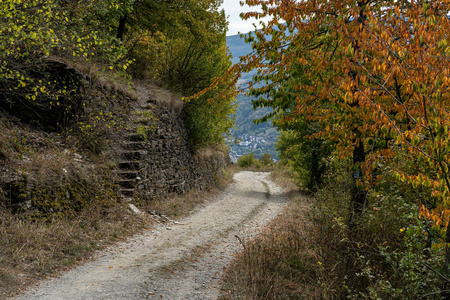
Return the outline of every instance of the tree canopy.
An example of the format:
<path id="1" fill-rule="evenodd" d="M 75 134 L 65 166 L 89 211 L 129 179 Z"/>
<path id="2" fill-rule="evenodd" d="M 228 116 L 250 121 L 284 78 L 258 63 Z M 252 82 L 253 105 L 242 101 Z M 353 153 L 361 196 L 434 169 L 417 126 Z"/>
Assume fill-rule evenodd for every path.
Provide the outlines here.
<path id="1" fill-rule="evenodd" d="M 329 140 L 335 145 L 337 155 L 342 158 L 348 157 L 353 163 L 352 179 L 353 183 L 351 205 L 352 214 L 360 214 L 364 206 L 366 192 L 375 186 L 384 174 L 374 171 L 381 168 L 400 181 L 428 192 L 431 200 L 420 203 L 422 216 L 429 218 L 445 232 L 449 222 L 450 208 L 449 155 L 449 128 L 450 74 L 448 34 L 450 30 L 450 1 L 376 1 L 366 0 L 344 1 L 247 0 L 241 2 L 261 10 L 243 14 L 244 19 L 270 16 L 272 20 L 261 24 L 263 28 L 245 36 L 247 42 L 252 44 L 253 52 L 245 57 L 228 72 L 239 74 L 256 68 L 258 72 L 250 86 L 250 94 L 261 96 L 259 100 L 254 102 L 254 107 L 272 107 L 280 118 L 280 125 L 287 127 L 300 121 L 315 124 L 318 129 L 309 133 L 310 138 Z M 405 161 L 414 162 L 413 167 Z M 446 240 L 450 243 L 450 233 Z"/>
<path id="2" fill-rule="evenodd" d="M 212 79 L 223 73 L 231 64 L 225 37 L 227 24 L 224 12 L 218 9 L 222 0 L 188 0 L 178 1 L 152 0 L 116 0 L 112 1 L 70 0 L 7 0 L 0 3 L 0 58 L 0 90 L 3 96 L 2 107 L 28 107 L 32 118 L 39 119 L 42 113 L 56 110 L 67 111 L 80 104 L 76 99 L 81 83 L 68 78 L 65 82 L 57 82 L 56 73 L 49 61 L 61 59 L 77 64 L 93 66 L 99 72 L 114 72 L 117 76 L 128 77 L 127 73 L 138 79 L 156 81 L 185 96 L 191 96 L 209 85 Z M 209 93 L 207 99 L 192 99 L 185 108 L 187 128 L 200 128 L 206 133 L 199 135 L 205 137 L 199 144 L 205 145 L 223 142 L 223 136 L 234 124 L 230 115 L 234 112 L 233 97 L 223 98 L 220 102 L 212 100 L 225 89 L 234 89 L 233 85 L 223 85 L 218 90 Z M 214 121 L 207 117 L 211 110 L 218 112 L 218 118 Z M 192 131 L 193 145 L 198 140 Z M 201 119 L 202 125 L 196 124 Z"/>

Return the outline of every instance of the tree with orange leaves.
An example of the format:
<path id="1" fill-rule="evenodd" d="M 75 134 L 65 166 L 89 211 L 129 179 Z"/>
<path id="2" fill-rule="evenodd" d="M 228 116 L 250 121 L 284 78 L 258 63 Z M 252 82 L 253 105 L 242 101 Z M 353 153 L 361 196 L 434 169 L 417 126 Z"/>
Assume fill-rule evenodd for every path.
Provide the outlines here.
<path id="1" fill-rule="evenodd" d="M 246 5 L 263 8 L 259 11 L 243 14 L 244 19 L 271 16 L 271 20 L 260 29 L 246 36 L 246 41 L 253 44 L 253 51 L 229 72 L 247 72 L 255 68 L 259 72 L 254 78 L 251 94 L 265 96 L 255 102 L 254 106 L 267 106 L 283 111 L 283 122 L 293 122 L 300 117 L 321 124 L 322 130 L 312 136 L 336 141 L 340 157 L 351 157 L 354 166 L 351 205 L 352 215 L 357 216 L 362 212 L 367 189 L 377 180 L 372 178 L 375 162 L 391 164 L 396 178 L 416 188 L 420 187 L 428 191 L 435 200 L 433 205 L 422 203 L 421 215 L 430 219 L 445 230 L 448 226 L 450 207 L 449 151 L 450 101 L 450 47 L 449 43 L 450 21 L 449 17 L 450 1 L 383 1 L 361 0 L 348 1 L 326 0 L 303 1 L 287 0 L 245 0 Z M 295 105 L 287 108 L 282 97 L 274 97 L 289 80 L 295 94 Z M 406 170 L 392 164 L 400 152 L 418 166 L 413 170 Z M 297 70 L 302 70 L 301 80 L 292 83 L 293 73 Z M 446 250 L 446 268 L 449 273 L 450 251 Z M 450 242 L 450 231 L 446 232 L 445 243 L 447 249 Z M 265 83 L 262 87 L 254 83 Z"/>

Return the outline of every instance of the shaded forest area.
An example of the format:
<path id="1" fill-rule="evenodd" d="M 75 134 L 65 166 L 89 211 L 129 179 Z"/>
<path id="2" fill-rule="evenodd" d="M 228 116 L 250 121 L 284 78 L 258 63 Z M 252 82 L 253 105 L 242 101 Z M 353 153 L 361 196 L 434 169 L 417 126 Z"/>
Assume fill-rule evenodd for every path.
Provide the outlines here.
<path id="1" fill-rule="evenodd" d="M 186 97 L 191 96 L 208 87 L 214 77 L 222 74 L 231 64 L 226 45 L 226 19 L 224 13 L 218 9 L 220 1 L 147 1 L 143 0 L 119 1 L 11 1 L 2 1 L 0 19 L 2 23 L 0 42 L 2 63 L 0 67 L 0 86 L 2 94 L 0 105 L 23 120 L 48 130 L 61 132 L 67 129 L 86 104 L 80 95 L 87 85 L 74 75 L 79 72 L 91 82 L 97 78 L 108 78 L 122 84 L 132 84 L 130 80 L 149 80 L 160 84 Z M 185 103 L 185 119 L 195 148 L 222 142 L 224 134 L 232 127 L 233 121 L 229 116 L 234 110 L 231 98 L 221 102 L 208 100 L 227 89 L 235 90 L 232 84 L 224 84 L 221 88 Z M 70 68 L 63 68 L 65 63 Z"/>

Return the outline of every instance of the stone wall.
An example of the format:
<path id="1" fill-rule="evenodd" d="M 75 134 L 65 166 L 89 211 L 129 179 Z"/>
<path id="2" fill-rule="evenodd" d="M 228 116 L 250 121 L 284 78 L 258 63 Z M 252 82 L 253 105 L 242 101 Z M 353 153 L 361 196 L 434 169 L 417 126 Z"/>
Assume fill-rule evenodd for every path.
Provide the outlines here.
<path id="1" fill-rule="evenodd" d="M 203 190 L 213 186 L 225 167 L 230 163 L 228 153 L 214 150 L 205 151 L 195 155 L 191 153 L 187 134 L 181 115 L 182 99 L 163 89 L 154 86 L 138 89 L 133 97 L 122 93 L 99 88 L 95 89 L 93 104 L 88 107 L 95 112 L 95 105 L 109 104 L 109 108 L 105 112 L 115 116 L 114 122 L 118 124 L 97 139 L 104 139 L 104 147 L 101 151 L 101 159 L 90 152 L 85 153 L 80 145 L 82 136 L 75 135 L 73 140 L 66 140 L 56 133 L 48 133 L 25 124 L 0 109 L 0 125 L 4 124 L 0 133 L 0 190 L 0 204 L 19 210 L 34 211 L 38 214 L 46 212 L 52 217 L 66 211 L 77 210 L 89 203 L 90 199 L 98 196 L 110 199 L 118 197 L 117 192 L 127 197 L 137 196 L 141 194 L 150 197 L 162 197 L 171 193 L 182 194 L 190 190 Z M 75 150 L 81 150 L 79 155 Z M 106 109 L 102 106 L 98 109 Z M 95 135 L 88 140 L 94 139 Z"/>
<path id="2" fill-rule="evenodd" d="M 207 189 L 213 186 L 225 167 L 230 164 L 228 153 L 215 150 L 210 150 L 194 155 L 190 151 L 187 133 L 181 115 L 181 105 L 174 105 L 174 101 L 161 101 L 161 93 L 152 93 L 152 99 L 140 100 L 130 113 L 130 117 L 128 121 L 128 130 L 124 133 L 123 140 L 117 145 L 120 149 L 118 165 L 119 184 L 121 193 L 126 196 L 130 196 L 140 193 L 154 197 L 158 197 L 173 193 L 182 194 L 190 190 L 200 190 Z"/>

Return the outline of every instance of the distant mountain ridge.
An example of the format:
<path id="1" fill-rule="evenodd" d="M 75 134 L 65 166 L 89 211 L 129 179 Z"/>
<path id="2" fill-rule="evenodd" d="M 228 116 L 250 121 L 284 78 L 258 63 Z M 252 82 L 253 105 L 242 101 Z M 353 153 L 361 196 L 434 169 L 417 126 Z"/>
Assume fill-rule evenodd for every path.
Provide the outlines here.
<path id="1" fill-rule="evenodd" d="M 252 45 L 250 44 L 245 43 L 244 39 L 239 36 L 241 35 L 234 35 L 232 36 L 227 36 L 226 38 L 227 44 L 233 57 L 232 61 L 233 63 L 234 64 L 238 62 L 239 62 L 239 58 L 240 56 L 244 56 L 251 52 L 252 50 Z"/>

